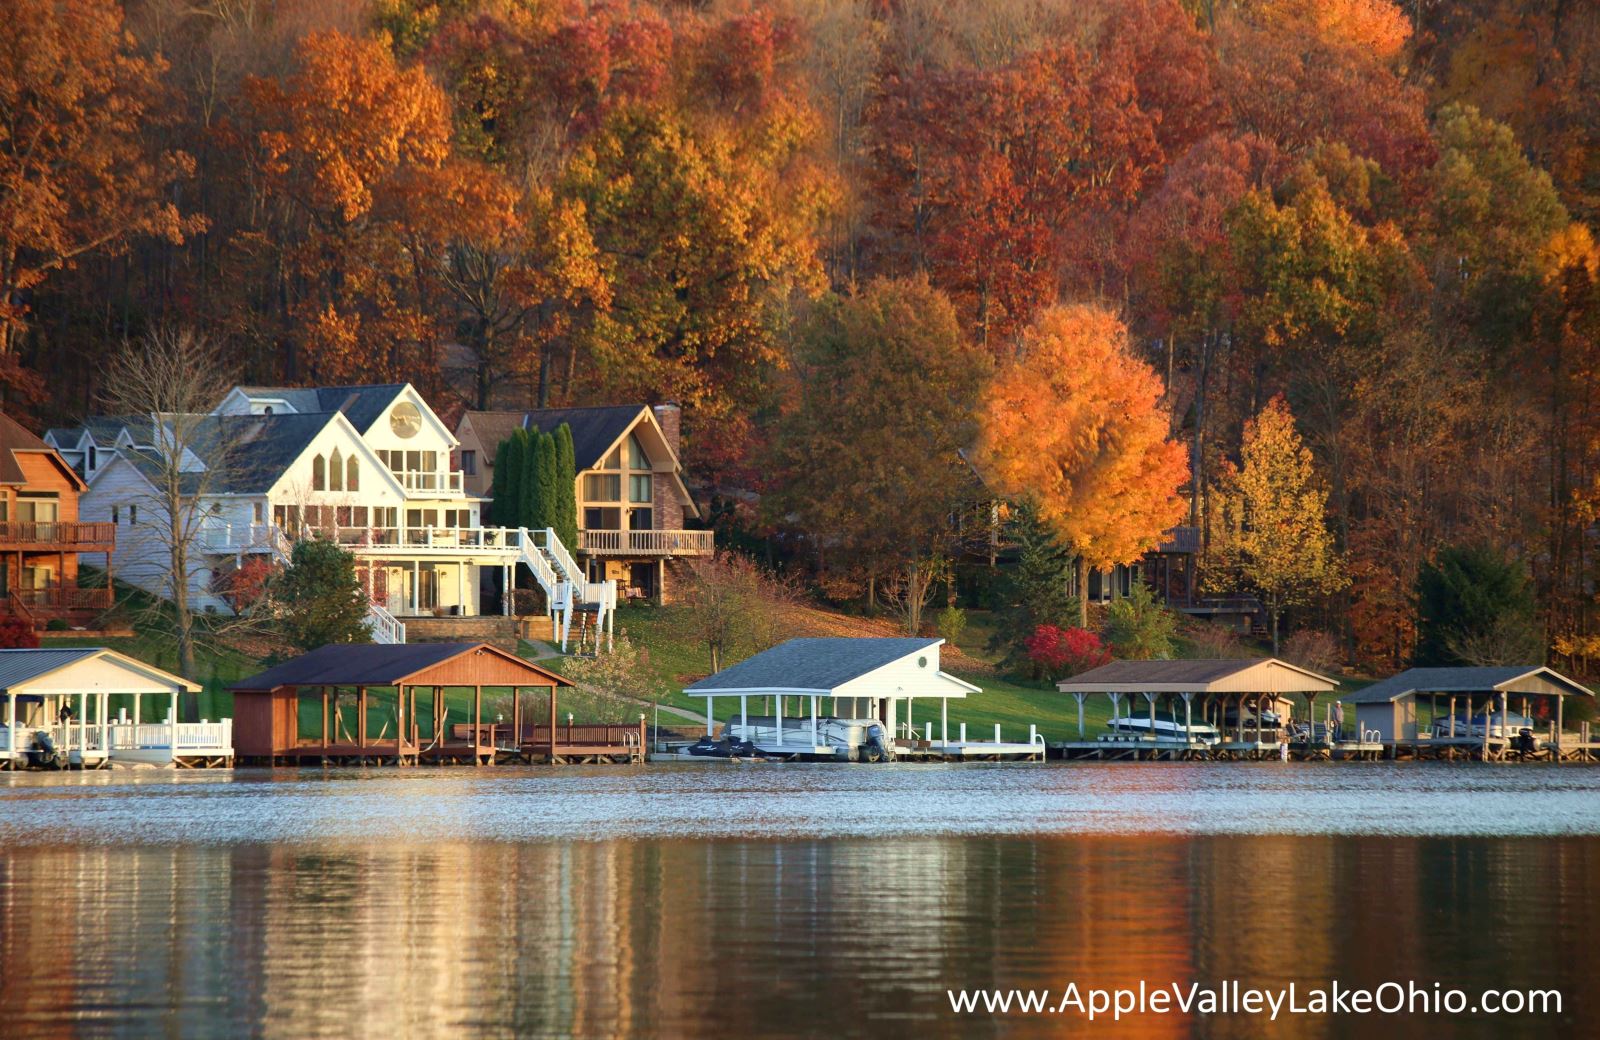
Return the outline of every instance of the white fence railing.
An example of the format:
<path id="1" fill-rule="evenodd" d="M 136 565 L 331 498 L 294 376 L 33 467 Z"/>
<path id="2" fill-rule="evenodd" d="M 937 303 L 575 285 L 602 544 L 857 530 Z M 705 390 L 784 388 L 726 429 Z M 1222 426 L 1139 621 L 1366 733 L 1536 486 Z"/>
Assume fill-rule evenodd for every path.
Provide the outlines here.
<path id="1" fill-rule="evenodd" d="M 415 491 L 461 493 L 463 489 L 463 473 L 458 470 L 447 471 L 404 470 L 391 472 L 407 491 Z"/>
<path id="2" fill-rule="evenodd" d="M 375 643 L 386 644 L 404 644 L 406 640 L 405 625 L 389 611 L 377 603 L 369 603 L 367 622 Z"/>
<path id="3" fill-rule="evenodd" d="M 214 722 L 174 723 L 169 721 L 150 723 L 113 722 L 109 724 L 111 752 L 137 750 L 159 750 L 186 751 L 232 749 L 231 718 Z"/>
<path id="4" fill-rule="evenodd" d="M 709 530 L 609 530 L 589 529 L 579 532 L 580 548 L 586 552 L 649 555 L 704 555 L 714 551 L 714 532 Z"/>

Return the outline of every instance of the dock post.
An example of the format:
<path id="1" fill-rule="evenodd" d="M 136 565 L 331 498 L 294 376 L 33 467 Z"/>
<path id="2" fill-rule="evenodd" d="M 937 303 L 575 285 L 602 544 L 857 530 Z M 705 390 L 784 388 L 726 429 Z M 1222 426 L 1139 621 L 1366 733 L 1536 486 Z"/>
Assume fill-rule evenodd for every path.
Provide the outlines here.
<path id="1" fill-rule="evenodd" d="M 1037 724 L 1030 724 L 1029 729 L 1029 743 L 1031 747 L 1034 744 L 1037 736 Z"/>

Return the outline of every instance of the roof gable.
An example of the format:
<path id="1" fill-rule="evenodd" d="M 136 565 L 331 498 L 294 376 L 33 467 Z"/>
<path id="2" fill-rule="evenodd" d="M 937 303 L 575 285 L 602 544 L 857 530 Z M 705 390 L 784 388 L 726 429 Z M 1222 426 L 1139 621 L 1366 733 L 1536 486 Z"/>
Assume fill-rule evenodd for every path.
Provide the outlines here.
<path id="1" fill-rule="evenodd" d="M 1058 690 L 1070 693 L 1290 693 L 1294 692 L 1313 693 L 1329 691 L 1338 685 L 1337 681 L 1276 658 L 1259 659 L 1115 661 L 1056 683 Z"/>
<path id="2" fill-rule="evenodd" d="M 1536 665 L 1495 666 L 1425 667 L 1408 669 L 1355 692 L 1351 699 L 1358 703 L 1379 703 L 1390 702 L 1412 694 L 1513 693 L 1564 696 L 1594 696 L 1593 691 L 1548 667 Z"/>
<path id="3" fill-rule="evenodd" d="M 37 454 L 47 456 L 53 467 L 78 490 L 82 490 L 87 486 L 82 479 L 52 446 L 48 445 L 36 435 L 4 413 L 0 411 L 0 484 L 17 485 L 27 485 L 28 478 L 19 459 L 19 454 Z"/>
<path id="4" fill-rule="evenodd" d="M 684 689 L 689 694 L 759 690 L 828 693 L 878 669 L 917 653 L 942 644 L 943 640 L 934 638 L 879 638 L 824 637 L 791 639 L 695 683 Z"/>
<path id="5" fill-rule="evenodd" d="M 533 686 L 572 686 L 571 681 L 524 659 L 483 643 L 417 643 L 413 644 L 329 644 L 236 683 L 230 688 L 236 692 L 265 692 L 288 686 L 395 686 L 403 683 L 425 685 L 472 685 L 450 677 L 451 664 L 459 665 L 464 675 L 467 670 L 462 659 L 481 658 L 493 664 L 494 685 L 506 685 L 508 672 L 523 676 L 519 684 Z"/>
<path id="6" fill-rule="evenodd" d="M 159 688 L 197 692 L 202 688 L 196 683 L 105 647 L 81 648 L 0 649 L 0 690 L 13 690 L 43 681 L 58 673 L 96 661 L 105 661 L 120 672 L 132 674 Z M 92 688 L 108 688 L 109 692 L 124 692 L 114 684 L 109 688 L 96 683 Z M 72 689 L 72 692 L 90 692 L 90 689 Z"/>

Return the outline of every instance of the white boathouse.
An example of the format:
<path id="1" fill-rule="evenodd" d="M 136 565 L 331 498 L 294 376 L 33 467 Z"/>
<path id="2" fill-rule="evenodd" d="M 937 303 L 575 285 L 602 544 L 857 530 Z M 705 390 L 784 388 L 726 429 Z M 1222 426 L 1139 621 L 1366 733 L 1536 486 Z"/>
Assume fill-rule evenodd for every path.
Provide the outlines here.
<path id="1" fill-rule="evenodd" d="M 96 768 L 118 761 L 187 766 L 231 764 L 233 756 L 231 720 L 179 722 L 179 694 L 199 692 L 200 685 L 107 648 L 0 649 L 0 695 L 4 700 L 4 728 L 0 730 L 0 768 L 20 768 L 32 764 Z M 118 699 L 114 716 L 112 698 Z"/>

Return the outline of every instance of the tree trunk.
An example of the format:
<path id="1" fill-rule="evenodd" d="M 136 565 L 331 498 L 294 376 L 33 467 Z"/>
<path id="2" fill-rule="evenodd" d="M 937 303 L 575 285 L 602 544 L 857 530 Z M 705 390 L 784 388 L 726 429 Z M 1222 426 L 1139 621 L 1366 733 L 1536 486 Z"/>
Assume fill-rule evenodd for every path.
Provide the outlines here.
<path id="1" fill-rule="evenodd" d="M 1077 590 L 1078 594 L 1080 626 L 1087 629 L 1088 625 L 1088 580 L 1089 570 L 1086 558 L 1081 553 L 1076 557 L 1077 579 Z"/>

